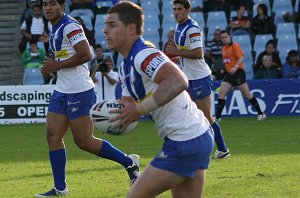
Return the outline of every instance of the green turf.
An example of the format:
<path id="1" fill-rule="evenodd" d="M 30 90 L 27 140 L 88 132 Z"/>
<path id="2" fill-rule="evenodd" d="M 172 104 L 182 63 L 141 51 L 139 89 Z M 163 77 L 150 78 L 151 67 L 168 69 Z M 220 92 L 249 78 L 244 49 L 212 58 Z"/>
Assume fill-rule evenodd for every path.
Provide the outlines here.
<path id="1" fill-rule="evenodd" d="M 212 160 L 206 175 L 204 198 L 265 198 L 300 198 L 300 117 L 269 117 L 265 122 L 258 122 L 254 117 L 232 118 L 224 118 L 220 124 L 227 144 L 231 152 L 231 157 L 223 160 Z M 48 158 L 48 151 L 45 136 L 45 124 L 36 124 L 32 125 L 0 125 L 0 198 L 22 198 L 33 197 L 34 194 L 48 190 L 54 185 Z M 67 171 L 67 181 L 70 192 L 70 197 L 83 198 L 124 198 L 129 188 L 129 180 L 126 172 L 119 164 L 99 158 L 78 149 L 73 142 L 71 133 L 67 132 L 65 139 L 68 154 Z M 161 141 L 158 137 L 151 122 L 140 122 L 138 127 L 134 133 L 122 136 L 112 136 L 95 131 L 95 135 L 108 140 L 113 144 L 127 153 L 138 153 L 142 158 L 142 170 L 159 150 L 161 146 Z M 166 192 L 158 198 L 171 198 L 170 192 Z"/>

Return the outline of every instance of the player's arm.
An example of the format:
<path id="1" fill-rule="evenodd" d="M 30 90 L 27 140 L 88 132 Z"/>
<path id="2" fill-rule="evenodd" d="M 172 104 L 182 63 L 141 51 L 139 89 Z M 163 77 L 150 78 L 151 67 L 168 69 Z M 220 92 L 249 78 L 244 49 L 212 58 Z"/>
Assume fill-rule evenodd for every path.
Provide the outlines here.
<path id="1" fill-rule="evenodd" d="M 201 47 L 197 48 L 191 50 L 179 49 L 178 52 L 178 56 L 185 57 L 183 58 L 196 59 L 201 59 L 203 56 L 203 48 Z"/>
<path id="2" fill-rule="evenodd" d="M 186 77 L 177 66 L 170 62 L 166 62 L 158 71 L 156 75 L 155 74 L 154 82 L 158 84 L 159 85 L 158 87 L 153 94 L 146 98 L 140 103 L 136 105 L 137 112 L 141 115 L 147 114 L 151 112 L 157 108 L 164 105 L 169 102 L 183 91 L 188 88 L 188 81 Z"/>
<path id="3" fill-rule="evenodd" d="M 199 28 L 194 27 L 187 30 L 187 36 L 189 40 L 189 45 L 188 49 L 184 47 L 178 47 L 171 45 L 166 46 L 166 54 L 174 56 L 180 56 L 185 58 L 194 59 L 200 59 L 204 56 L 202 42 L 202 33 Z"/>
<path id="4" fill-rule="evenodd" d="M 48 72 L 51 72 L 56 71 L 63 68 L 68 68 L 77 66 L 87 62 L 91 60 L 92 56 L 90 49 L 90 47 L 87 41 L 88 40 L 82 40 L 74 45 L 73 47 L 76 52 L 76 54 L 70 58 L 62 61 L 58 62 L 52 59 L 48 58 L 45 59 L 43 63 L 43 69 Z"/>
<path id="5" fill-rule="evenodd" d="M 165 53 L 168 55 L 176 56 L 180 56 L 185 58 L 196 59 L 201 59 L 203 56 L 203 51 L 202 47 L 195 48 L 190 50 L 186 49 L 181 49 L 177 47 L 172 45 L 168 45 L 167 47 L 166 45 Z"/>
<path id="6" fill-rule="evenodd" d="M 158 84 L 158 87 L 153 94 L 146 97 L 141 102 L 136 104 L 131 97 L 122 97 L 120 103 L 125 105 L 125 108 L 112 111 L 114 113 L 118 113 L 120 114 L 110 121 L 121 120 L 119 124 L 113 127 L 123 126 L 125 128 L 131 123 L 135 121 L 140 119 L 140 116 L 148 114 L 158 108 L 169 102 L 183 91 L 188 88 L 188 81 L 186 77 L 176 65 L 170 61 L 164 63 L 157 72 L 154 78 L 154 82 Z"/>
<path id="7" fill-rule="evenodd" d="M 88 44 L 87 40 L 82 40 L 73 46 L 73 47 L 76 52 L 76 54 L 70 58 L 66 60 L 62 61 L 57 64 L 59 65 L 58 68 L 60 69 L 64 68 L 73 67 L 83 64 L 91 60 L 92 56 L 90 49 L 89 42 Z"/>

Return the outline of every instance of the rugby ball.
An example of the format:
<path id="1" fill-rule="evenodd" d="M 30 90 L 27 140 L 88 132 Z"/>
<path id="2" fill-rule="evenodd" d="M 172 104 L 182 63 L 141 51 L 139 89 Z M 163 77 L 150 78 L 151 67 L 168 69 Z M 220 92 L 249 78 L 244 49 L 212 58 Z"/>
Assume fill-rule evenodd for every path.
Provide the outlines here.
<path id="1" fill-rule="evenodd" d="M 120 104 L 118 101 L 114 100 L 103 100 L 93 105 L 93 106 L 90 111 L 90 115 L 95 127 L 101 131 L 112 135 L 116 135 L 127 134 L 131 132 L 137 127 L 138 123 L 137 121 L 136 121 L 132 123 L 125 129 L 121 128 L 123 127 L 111 128 L 119 122 L 119 120 L 113 122 L 109 122 L 109 118 L 110 119 L 116 116 L 116 113 L 110 113 L 111 110 L 124 108 L 124 105 Z"/>

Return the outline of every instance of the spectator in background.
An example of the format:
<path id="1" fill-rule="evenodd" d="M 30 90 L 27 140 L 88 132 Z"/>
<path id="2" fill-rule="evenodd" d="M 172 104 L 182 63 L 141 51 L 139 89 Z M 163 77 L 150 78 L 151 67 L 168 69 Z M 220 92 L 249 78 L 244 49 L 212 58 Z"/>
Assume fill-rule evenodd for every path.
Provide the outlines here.
<path id="1" fill-rule="evenodd" d="M 282 66 L 282 74 L 283 78 L 300 78 L 300 63 L 297 51 L 295 50 L 290 50 L 286 59 L 286 61 Z"/>
<path id="2" fill-rule="evenodd" d="M 206 50 L 205 55 L 206 61 L 211 68 L 213 79 L 214 80 L 218 80 L 223 79 L 225 70 L 222 58 L 222 48 L 223 46 L 221 38 L 221 31 L 218 27 L 214 32 L 214 38 L 211 40 L 207 42 Z"/>
<path id="3" fill-rule="evenodd" d="M 28 17 L 22 24 L 21 27 L 21 35 L 23 36 L 19 45 L 19 49 L 22 54 L 26 48 L 27 44 L 27 42 L 33 39 L 39 42 L 43 42 L 46 52 L 48 51 L 49 43 L 49 31 L 51 27 L 50 23 L 49 22 L 43 15 L 42 8 L 38 5 L 33 5 L 32 8 L 33 15 Z"/>
<path id="4" fill-rule="evenodd" d="M 95 65 L 91 74 L 92 79 L 95 84 L 95 91 L 97 99 L 97 102 L 107 99 L 114 100 L 116 99 L 115 91 L 116 87 L 116 83 L 118 82 L 118 73 L 112 70 L 113 68 L 112 59 L 111 61 L 110 57 L 105 57 L 105 59 L 101 62 Z"/>
<path id="5" fill-rule="evenodd" d="M 272 55 L 272 66 L 273 66 L 277 67 L 279 71 L 281 70 L 282 66 L 282 64 L 279 56 L 277 51 L 276 50 L 276 45 L 274 40 L 270 40 L 266 43 L 265 47 L 265 51 L 261 52 L 258 56 L 257 61 L 253 69 L 254 73 L 259 69 L 263 68 L 262 60 L 264 55 Z"/>
<path id="6" fill-rule="evenodd" d="M 103 50 L 102 46 L 100 44 L 96 44 L 94 48 L 95 50 L 96 57 L 91 60 L 89 64 L 89 69 L 92 73 L 94 67 L 95 67 L 100 63 L 104 61 Z"/>
<path id="7" fill-rule="evenodd" d="M 27 68 L 40 68 L 42 65 L 43 60 L 45 59 L 45 54 L 43 50 L 38 48 L 37 43 L 36 41 L 32 40 L 30 42 L 30 48 L 27 48 L 23 53 L 21 57 L 21 61 L 24 67 Z"/>
<path id="8" fill-rule="evenodd" d="M 82 18 L 80 16 L 77 16 L 73 18 L 75 19 L 80 23 L 83 28 L 85 35 L 90 45 L 90 46 L 94 46 L 95 45 L 95 41 L 94 32 L 87 29 L 84 24 Z"/>
<path id="9" fill-rule="evenodd" d="M 251 24 L 250 20 L 248 16 L 245 16 L 245 7 L 242 5 L 240 5 L 237 10 L 237 16 L 231 18 L 229 26 L 230 26 L 231 30 L 231 34 L 232 36 L 237 35 L 246 35 L 250 33 Z"/>
<path id="10" fill-rule="evenodd" d="M 257 6 L 257 14 L 252 20 L 252 31 L 254 35 L 254 36 L 258 34 L 274 34 L 275 30 L 275 26 L 274 21 L 272 17 L 268 16 L 268 9 L 266 5 L 262 3 Z"/>
<path id="11" fill-rule="evenodd" d="M 41 0 L 25 0 L 25 8 L 22 13 L 21 16 L 20 21 L 20 25 L 22 25 L 22 24 L 25 20 L 27 18 L 30 16 L 32 16 L 32 6 L 35 5 L 41 5 Z"/>
<path id="12" fill-rule="evenodd" d="M 261 68 L 257 70 L 254 74 L 254 79 L 273 79 L 280 78 L 281 75 L 280 72 L 277 67 L 273 66 L 273 62 L 272 57 L 273 59 L 272 55 L 267 55 L 267 54 L 263 56 L 262 60 L 262 64 Z"/>

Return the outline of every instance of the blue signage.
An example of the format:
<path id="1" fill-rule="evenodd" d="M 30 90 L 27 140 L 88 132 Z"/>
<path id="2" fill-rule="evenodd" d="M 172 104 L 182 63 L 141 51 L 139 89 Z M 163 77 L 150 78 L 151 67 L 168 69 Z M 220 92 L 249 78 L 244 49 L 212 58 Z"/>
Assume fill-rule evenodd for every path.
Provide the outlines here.
<path id="1" fill-rule="evenodd" d="M 262 110 L 269 116 L 281 116 L 300 115 L 300 79 L 272 79 L 270 80 L 248 80 L 248 85 L 251 92 L 257 99 L 260 105 Z M 248 116 L 257 115 L 255 110 L 247 99 L 243 97 L 242 93 L 241 93 L 236 86 L 226 97 L 226 104 L 224 109 L 221 115 L 228 116 Z M 214 113 L 217 104 L 218 98 L 218 91 L 214 91 L 213 98 L 214 103 L 212 107 Z M 216 81 L 214 85 L 214 90 L 217 90 L 220 85 L 221 81 Z"/>

